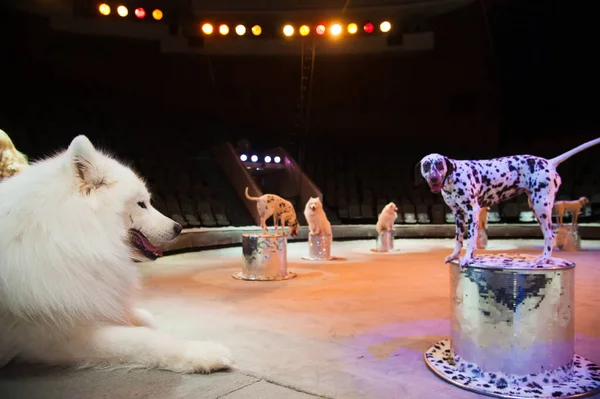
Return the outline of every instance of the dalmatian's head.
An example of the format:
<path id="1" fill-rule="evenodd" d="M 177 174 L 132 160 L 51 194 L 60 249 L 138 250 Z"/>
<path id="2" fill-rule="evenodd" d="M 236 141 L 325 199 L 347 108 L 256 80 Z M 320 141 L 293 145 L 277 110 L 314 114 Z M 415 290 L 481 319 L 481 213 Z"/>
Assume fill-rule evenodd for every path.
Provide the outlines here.
<path id="1" fill-rule="evenodd" d="M 433 193 L 438 193 L 442 190 L 446 177 L 453 172 L 454 167 L 451 161 L 446 157 L 442 155 L 433 153 L 426 156 L 415 166 L 415 181 L 418 183 L 424 179 L 426 180 L 430 188 Z"/>

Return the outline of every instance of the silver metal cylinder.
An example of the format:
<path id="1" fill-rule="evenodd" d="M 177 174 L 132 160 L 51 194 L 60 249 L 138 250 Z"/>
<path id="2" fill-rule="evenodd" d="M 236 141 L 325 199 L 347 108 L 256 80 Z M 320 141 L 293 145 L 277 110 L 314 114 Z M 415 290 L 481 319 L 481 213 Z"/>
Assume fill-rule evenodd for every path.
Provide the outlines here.
<path id="1" fill-rule="evenodd" d="M 309 253 L 308 258 L 314 260 L 326 260 L 331 258 L 331 251 L 332 235 L 314 235 L 309 233 L 308 237 Z"/>
<path id="2" fill-rule="evenodd" d="M 281 280 L 295 277 L 295 274 L 287 271 L 287 237 L 282 235 L 242 234 L 242 240 L 243 262 L 242 271 L 234 274 L 233 277 L 238 279 L 267 281 L 272 280 Z"/>
<path id="3" fill-rule="evenodd" d="M 577 225 L 560 225 L 556 231 L 556 247 L 564 251 L 581 251 L 581 238 L 579 234 L 579 230 Z"/>
<path id="4" fill-rule="evenodd" d="M 480 249 L 484 249 L 487 247 L 488 239 L 487 230 L 485 229 L 480 229 L 478 230 L 477 243 L 477 248 Z"/>
<path id="5" fill-rule="evenodd" d="M 486 262 L 484 257 L 476 258 L 476 264 L 461 268 L 455 261 L 450 264 L 451 296 L 452 349 L 455 355 L 467 362 L 477 364 L 482 370 L 513 375 L 522 375 L 556 371 L 555 376 L 569 378 L 562 370 L 570 370 L 574 354 L 574 264 L 565 261 L 560 265 L 550 265 L 540 268 L 519 266 L 524 261 L 511 261 L 510 255 L 490 256 Z"/>
<path id="6" fill-rule="evenodd" d="M 378 233 L 376 240 L 376 248 L 372 250 L 375 252 L 387 252 L 394 251 L 394 238 L 393 231 L 382 231 Z"/>

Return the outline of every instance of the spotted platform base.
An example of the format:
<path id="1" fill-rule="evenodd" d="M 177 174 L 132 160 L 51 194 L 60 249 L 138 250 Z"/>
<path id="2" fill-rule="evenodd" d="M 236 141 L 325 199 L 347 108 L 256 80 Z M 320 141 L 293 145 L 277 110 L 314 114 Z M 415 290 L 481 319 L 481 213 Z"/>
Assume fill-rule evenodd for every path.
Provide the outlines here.
<path id="1" fill-rule="evenodd" d="M 466 362 L 459 357 L 453 355 L 449 339 L 444 339 L 431 346 L 424 354 L 425 363 L 437 376 L 458 387 L 477 393 L 500 398 L 577 398 L 600 393 L 600 367 L 576 354 L 574 355 L 572 367 L 558 370 L 552 373 L 546 373 L 522 375 L 517 376 L 498 373 L 485 372 L 476 364 Z"/>
<path id="2" fill-rule="evenodd" d="M 278 281 L 291 279 L 297 277 L 297 274 L 293 272 L 287 272 L 285 276 L 281 277 L 281 276 L 272 277 L 252 275 L 248 276 L 241 272 L 237 272 L 232 274 L 233 278 L 238 280 L 255 281 Z"/>

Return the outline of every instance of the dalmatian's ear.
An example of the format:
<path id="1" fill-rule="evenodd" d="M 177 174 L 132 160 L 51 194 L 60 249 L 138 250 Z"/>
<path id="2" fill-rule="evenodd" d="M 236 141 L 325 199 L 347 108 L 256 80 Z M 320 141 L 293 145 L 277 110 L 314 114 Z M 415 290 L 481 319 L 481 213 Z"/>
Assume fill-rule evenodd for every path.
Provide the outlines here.
<path id="1" fill-rule="evenodd" d="M 451 175 L 454 170 L 454 164 L 448 159 L 450 158 L 444 157 L 446 165 L 446 176 Z"/>
<path id="2" fill-rule="evenodd" d="M 424 181 L 424 179 L 421 172 L 421 161 L 419 161 L 415 166 L 414 172 L 415 174 L 415 186 L 417 186 L 421 185 Z"/>

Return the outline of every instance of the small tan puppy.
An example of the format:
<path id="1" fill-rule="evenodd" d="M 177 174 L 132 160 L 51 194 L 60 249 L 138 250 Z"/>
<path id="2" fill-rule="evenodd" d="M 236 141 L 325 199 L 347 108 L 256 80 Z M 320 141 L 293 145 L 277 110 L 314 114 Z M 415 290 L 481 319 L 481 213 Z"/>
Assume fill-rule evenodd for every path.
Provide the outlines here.
<path id="1" fill-rule="evenodd" d="M 396 205 L 392 202 L 391 202 L 385 206 L 379 216 L 378 221 L 376 227 L 376 231 L 379 233 L 383 231 L 392 231 L 394 223 L 398 216 L 398 209 Z"/>
<path id="2" fill-rule="evenodd" d="M 332 236 L 332 230 L 331 225 L 323 209 L 323 205 L 318 197 L 314 198 L 310 197 L 305 206 L 304 214 L 309 226 L 310 234 L 315 235 L 319 235 Z"/>
<path id="3" fill-rule="evenodd" d="M 277 235 L 280 226 L 282 234 L 286 234 L 284 228 L 286 223 L 289 227 L 290 235 L 294 238 L 298 233 L 300 224 L 297 220 L 295 210 L 290 202 L 274 194 L 265 194 L 260 197 L 251 197 L 248 192 L 248 187 L 245 188 L 245 196 L 250 200 L 257 202 L 257 210 L 260 216 L 262 229 L 264 234 L 268 234 L 268 228 L 266 224 L 266 220 L 273 215 L 273 219 L 275 232 Z"/>
<path id="4" fill-rule="evenodd" d="M 557 217 L 559 225 L 563 225 L 563 219 L 565 211 L 569 212 L 572 216 L 572 224 L 573 226 L 577 225 L 577 222 L 579 214 L 584 205 L 588 204 L 589 200 L 585 197 L 582 197 L 577 200 L 571 201 L 557 201 L 553 204 L 557 213 Z"/>
<path id="5" fill-rule="evenodd" d="M 483 207 L 480 209 L 479 220 L 479 224 L 478 226 L 479 230 L 485 230 L 487 229 L 488 221 L 488 212 L 490 208 L 488 207 Z"/>
<path id="6" fill-rule="evenodd" d="M 11 139 L 4 131 L 0 129 L 0 182 L 4 179 L 12 176 L 19 172 L 28 166 L 28 162 L 27 157 L 16 149 Z"/>

